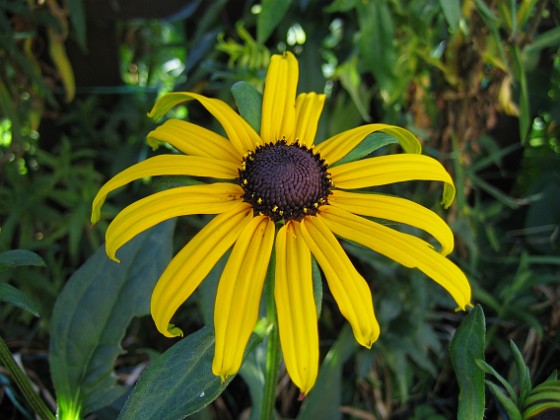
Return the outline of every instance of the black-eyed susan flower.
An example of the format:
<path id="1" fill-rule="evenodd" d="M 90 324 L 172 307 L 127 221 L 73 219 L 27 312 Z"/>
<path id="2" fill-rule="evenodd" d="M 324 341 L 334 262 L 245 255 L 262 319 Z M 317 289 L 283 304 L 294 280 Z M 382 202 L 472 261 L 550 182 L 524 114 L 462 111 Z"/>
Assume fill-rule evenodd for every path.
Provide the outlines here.
<path id="1" fill-rule="evenodd" d="M 93 203 L 92 222 L 99 220 L 101 207 L 108 193 L 134 180 L 147 176 L 182 175 L 209 178 L 214 182 L 173 188 L 153 194 L 128 206 L 115 217 L 106 232 L 106 251 L 116 261 L 116 251 L 137 234 L 167 219 L 190 214 L 216 214 L 214 218 L 179 251 L 159 279 L 152 295 L 151 312 L 158 330 L 167 337 L 181 336 L 183 332 L 170 322 L 177 309 L 194 291 L 221 257 L 231 248 L 231 252 L 219 281 L 214 312 L 215 352 L 212 371 L 223 379 L 239 370 L 246 345 L 257 320 L 261 294 L 271 255 L 275 251 L 274 291 L 281 345 L 287 372 L 304 395 L 315 384 L 319 363 L 319 347 L 316 306 L 312 284 L 312 257 L 317 261 L 342 314 L 348 321 L 358 342 L 369 349 L 380 333 L 368 284 L 352 264 L 336 237 L 344 238 L 369 248 L 407 267 L 419 269 L 447 290 L 462 310 L 471 300 L 470 286 L 463 272 L 446 257 L 454 246 L 452 232 L 446 223 L 432 211 L 407 199 L 372 193 L 363 189 L 410 180 L 440 181 L 444 183 L 443 204 L 449 207 L 455 195 L 452 179 L 440 163 L 430 157 L 422 155 L 419 141 L 404 128 L 383 124 L 368 124 L 343 132 L 317 144 L 314 140 L 326 95 L 311 93 L 297 95 L 298 62 L 292 53 L 272 56 L 265 82 L 260 135 L 225 102 L 190 92 L 171 93 L 159 98 L 149 116 L 159 118 L 178 103 L 196 100 L 221 123 L 227 138 L 187 121 L 170 119 L 149 134 L 148 141 L 154 147 L 164 141 L 183 153 L 153 157 L 120 172 L 101 188 Z M 370 158 L 344 163 L 338 163 L 367 136 L 376 131 L 387 133 L 398 140 L 405 153 Z M 436 248 L 425 240 L 390 228 L 369 218 L 383 219 L 416 227 L 430 234 L 440 245 Z"/>

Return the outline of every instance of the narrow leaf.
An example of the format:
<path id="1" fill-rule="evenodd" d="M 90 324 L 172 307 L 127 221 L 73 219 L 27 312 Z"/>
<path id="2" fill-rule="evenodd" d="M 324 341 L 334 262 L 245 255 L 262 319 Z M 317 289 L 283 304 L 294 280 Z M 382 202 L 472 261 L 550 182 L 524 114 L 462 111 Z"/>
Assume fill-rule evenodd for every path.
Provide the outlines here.
<path id="1" fill-rule="evenodd" d="M 89 413 L 108 405 L 121 395 L 126 389 L 116 383 L 113 367 L 116 359 L 122 351 L 120 344 L 132 318 L 148 314 L 151 292 L 159 276 L 171 257 L 174 222 L 165 222 L 136 237 L 121 249 L 121 264 L 109 260 L 102 246 L 78 271 L 73 274 L 59 296 L 54 307 L 51 322 L 51 335 L 49 361 L 59 409 L 58 418 L 71 418 L 76 415 Z"/>
<path id="2" fill-rule="evenodd" d="M 0 282 L 0 300 L 14 305 L 29 312 L 38 317 L 39 315 L 39 311 L 37 303 L 23 292 L 8 283 Z"/>
<path id="3" fill-rule="evenodd" d="M 34 252 L 22 249 L 16 249 L 0 253 L 0 272 L 10 268 L 20 266 L 44 266 L 46 265 L 43 259 L 38 255 Z"/>
<path id="4" fill-rule="evenodd" d="M 477 366 L 476 359 L 484 359 L 485 335 L 485 320 L 483 310 L 478 304 L 465 318 L 457 330 L 451 343 L 451 360 L 460 390 L 459 395 L 458 420 L 482 419 L 484 415 L 485 401 L 484 372 Z"/>

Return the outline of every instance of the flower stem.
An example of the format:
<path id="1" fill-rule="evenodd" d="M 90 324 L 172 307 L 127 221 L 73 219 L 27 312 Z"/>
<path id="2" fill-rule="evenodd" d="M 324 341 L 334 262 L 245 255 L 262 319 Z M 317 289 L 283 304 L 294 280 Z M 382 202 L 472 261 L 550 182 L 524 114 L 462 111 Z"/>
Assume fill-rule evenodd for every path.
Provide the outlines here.
<path id="1" fill-rule="evenodd" d="M 35 413 L 43 420 L 55 420 L 55 416 L 36 392 L 35 392 L 29 379 L 22 369 L 16 364 L 10 351 L 4 340 L 0 337 L 0 363 L 6 367 L 10 373 L 12 378 Z"/>
<path id="2" fill-rule="evenodd" d="M 280 344 L 277 319 L 277 315 L 274 297 L 274 283 L 275 261 L 273 251 L 267 274 L 267 289 L 266 302 L 267 318 L 272 325 L 271 332 L 267 338 L 266 359 L 266 369 L 265 380 L 261 418 L 263 420 L 269 420 L 273 418 L 276 395 L 276 388 L 278 379 L 280 360 Z"/>

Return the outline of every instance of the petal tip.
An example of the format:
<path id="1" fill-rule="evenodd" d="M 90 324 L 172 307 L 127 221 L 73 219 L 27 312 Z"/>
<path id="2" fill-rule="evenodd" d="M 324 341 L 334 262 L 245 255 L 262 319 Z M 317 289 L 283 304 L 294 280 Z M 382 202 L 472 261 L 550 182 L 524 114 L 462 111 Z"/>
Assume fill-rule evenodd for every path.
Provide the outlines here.
<path id="1" fill-rule="evenodd" d="M 171 337 L 183 337 L 184 335 L 183 331 L 179 328 L 177 327 L 173 324 L 169 324 L 167 328 L 167 333 L 169 334 L 165 334 L 166 336 Z"/>

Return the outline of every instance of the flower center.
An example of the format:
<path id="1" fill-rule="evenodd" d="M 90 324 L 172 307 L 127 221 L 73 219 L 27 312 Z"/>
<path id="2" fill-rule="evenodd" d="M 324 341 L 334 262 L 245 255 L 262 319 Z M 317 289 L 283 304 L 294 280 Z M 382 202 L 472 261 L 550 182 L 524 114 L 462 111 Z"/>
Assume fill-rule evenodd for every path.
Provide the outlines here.
<path id="1" fill-rule="evenodd" d="M 276 222 L 283 220 L 301 220 L 304 216 L 316 214 L 319 206 L 326 203 L 332 185 L 325 161 L 306 147 L 298 144 L 287 144 L 283 139 L 274 144 L 270 143 L 257 147 L 254 152 L 250 152 L 244 157 L 239 174 L 240 183 L 245 192 L 243 199 L 253 206 L 254 213 L 267 216 Z"/>

